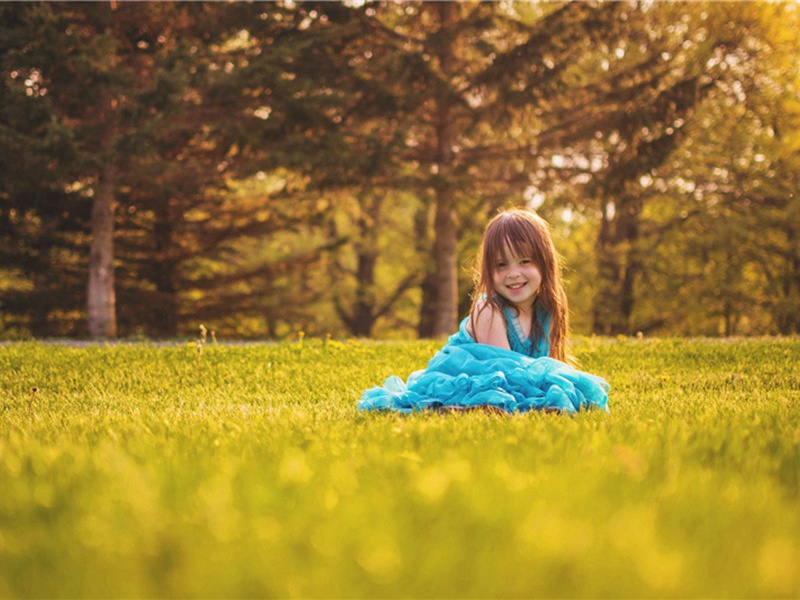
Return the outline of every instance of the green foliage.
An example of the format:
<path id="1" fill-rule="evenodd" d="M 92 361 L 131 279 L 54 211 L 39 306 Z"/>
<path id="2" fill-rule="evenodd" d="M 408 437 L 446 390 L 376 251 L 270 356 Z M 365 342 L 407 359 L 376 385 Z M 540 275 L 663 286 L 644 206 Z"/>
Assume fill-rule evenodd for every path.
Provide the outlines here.
<path id="1" fill-rule="evenodd" d="M 468 311 L 472 261 L 485 223 L 499 207 L 532 202 L 553 224 L 567 267 L 576 331 L 721 335 L 797 334 L 800 330 L 800 205 L 798 201 L 798 15 L 789 3 L 341 3 L 292 3 L 5 3 L 0 9 L 0 330 L 0 338 L 86 335 L 86 276 L 92 237 L 90 211 L 103 173 L 115 174 L 115 274 L 119 331 L 167 339 L 190 332 L 197 321 L 210 323 L 224 336 L 286 338 L 301 330 L 318 335 L 409 337 L 433 332 L 436 290 L 458 265 L 458 316 Z"/>
<path id="2" fill-rule="evenodd" d="M 539 414 L 509 416 L 416 414 L 408 416 L 360 413 L 354 406 L 362 390 L 395 373 L 404 376 L 425 364 L 439 343 L 361 343 L 302 339 L 274 345 L 217 345 L 203 338 L 188 345 L 123 344 L 78 346 L 26 343 L 0 346 L 0 380 L 5 393 L 0 403 L 0 595 L 12 597 L 146 596 L 151 597 L 599 597 L 796 597 L 800 592 L 800 386 L 795 367 L 800 357 L 799 340 L 733 342 L 580 338 L 573 348 L 584 369 L 604 376 L 612 383 L 611 413 L 586 412 L 572 418 Z"/>

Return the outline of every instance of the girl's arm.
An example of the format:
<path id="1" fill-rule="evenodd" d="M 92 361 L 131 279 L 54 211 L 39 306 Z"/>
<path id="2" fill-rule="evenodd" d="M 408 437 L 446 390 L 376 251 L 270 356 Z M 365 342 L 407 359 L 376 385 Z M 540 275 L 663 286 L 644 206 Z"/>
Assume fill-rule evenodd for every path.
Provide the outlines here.
<path id="1" fill-rule="evenodd" d="M 486 300 L 475 307 L 474 317 L 470 322 L 468 328 L 470 333 L 477 342 L 510 350 L 506 328 L 506 323 L 501 311 L 497 310 L 492 304 Z M 472 331 L 473 323 L 475 331 Z"/>

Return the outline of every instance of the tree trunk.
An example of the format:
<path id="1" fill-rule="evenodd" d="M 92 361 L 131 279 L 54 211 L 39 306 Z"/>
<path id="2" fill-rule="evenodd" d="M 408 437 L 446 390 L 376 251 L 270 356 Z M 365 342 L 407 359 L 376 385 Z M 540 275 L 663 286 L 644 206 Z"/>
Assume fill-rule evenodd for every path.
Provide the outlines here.
<path id="1" fill-rule="evenodd" d="M 457 231 L 455 210 L 452 194 L 447 190 L 439 190 L 437 200 L 435 226 L 435 238 L 436 272 L 435 278 L 436 288 L 435 313 L 432 333 L 434 337 L 441 337 L 453 333 L 457 325 L 458 292 L 457 283 Z"/>
<path id="2" fill-rule="evenodd" d="M 798 316 L 798 307 L 800 307 L 800 256 L 794 254 L 791 259 L 791 283 L 790 292 L 786 301 L 793 307 L 790 313 L 790 320 L 788 328 L 789 334 L 800 334 L 800 319 Z"/>
<path id="3" fill-rule="evenodd" d="M 114 194 L 116 174 L 113 166 L 107 165 L 102 172 L 92 206 L 91 219 L 92 240 L 90 250 L 87 309 L 89 335 L 95 339 L 108 339 L 115 338 L 117 334 L 116 309 L 113 262 L 114 258 L 114 214 L 116 206 Z"/>
<path id="4" fill-rule="evenodd" d="M 596 252 L 598 267 L 598 290 L 594 300 L 593 315 L 594 319 L 593 332 L 600 335 L 633 334 L 632 314 L 635 304 L 635 284 L 642 268 L 642 263 L 637 254 L 637 247 L 640 235 L 640 224 L 641 202 L 637 199 L 618 195 L 613 217 L 608 214 L 609 201 L 603 201 L 602 208 L 601 225 L 596 246 Z"/>
<path id="5" fill-rule="evenodd" d="M 781 290 L 783 297 L 779 305 L 777 322 L 780 335 L 791 335 L 800 333 L 800 319 L 798 315 L 798 307 L 800 307 L 800 257 L 797 253 L 797 234 L 795 228 L 790 225 L 785 230 L 790 253 L 786 258 L 783 285 Z"/>
<path id="6" fill-rule="evenodd" d="M 369 199 L 361 201 L 361 211 L 358 218 L 358 240 L 354 243 L 357 263 L 355 275 L 356 279 L 355 299 L 352 303 L 352 309 L 348 310 L 342 304 L 341 297 L 334 295 L 334 303 L 337 313 L 351 334 L 357 337 L 370 337 L 380 312 L 376 291 L 375 272 L 378 256 L 378 229 L 382 219 L 383 196 L 372 194 Z M 337 236 L 335 222 L 331 222 L 329 231 L 332 238 Z M 336 273 L 332 272 L 331 286 L 335 289 L 338 283 Z"/>
<path id="7" fill-rule="evenodd" d="M 437 138 L 437 153 L 436 164 L 438 170 L 434 184 L 434 190 L 436 197 L 436 209 L 434 226 L 435 238 L 436 284 L 437 288 L 432 336 L 438 337 L 448 335 L 455 330 L 457 323 L 458 289 L 457 282 L 457 224 L 453 189 L 448 177 L 452 162 L 454 137 L 454 125 L 452 113 L 451 99 L 447 91 L 442 90 L 437 100 L 436 130 Z M 455 23 L 457 5 L 449 2 L 441 2 L 439 7 L 441 41 L 438 52 L 440 66 L 446 82 L 450 81 L 454 64 L 452 29 Z"/>
<path id="8" fill-rule="evenodd" d="M 353 335 L 360 337 L 370 337 L 375 323 L 378 310 L 375 289 L 375 270 L 378 253 L 378 237 L 377 232 L 381 219 L 381 213 L 383 198 L 379 196 L 373 196 L 366 206 L 366 215 L 363 208 L 359 221 L 360 242 L 356 244 L 357 250 L 357 278 L 356 299 L 350 328 Z"/>
<path id="9" fill-rule="evenodd" d="M 622 246 L 624 250 L 624 264 L 620 286 L 620 317 L 619 321 L 623 329 L 622 333 L 633 334 L 633 311 L 635 303 L 635 285 L 643 266 L 639 254 L 641 200 L 630 196 L 623 204 L 621 213 L 619 213 L 617 226 L 618 232 L 617 240 Z"/>
<path id="10" fill-rule="evenodd" d="M 419 314 L 418 331 L 419 338 L 430 338 L 434 336 L 434 323 L 437 289 L 435 272 L 430 265 L 430 261 L 426 261 L 424 277 L 420 285 L 421 293 L 421 301 Z M 427 257 L 433 255 L 430 239 L 429 226 L 430 207 L 427 200 L 424 205 L 418 209 L 414 219 L 415 241 L 415 247 L 418 255 Z"/>
<path id="11" fill-rule="evenodd" d="M 604 200 L 601 204 L 601 221 L 596 246 L 597 276 L 597 289 L 593 302 L 593 333 L 600 335 L 609 335 L 613 333 L 615 328 L 613 322 L 614 306 L 618 304 L 616 289 L 616 283 L 619 278 L 619 268 L 618 261 L 614 254 L 615 250 L 613 242 L 611 217 L 609 211 L 610 202 Z"/>
<path id="12" fill-rule="evenodd" d="M 174 257 L 175 233 L 174 221 L 172 217 L 169 202 L 166 198 L 155 212 L 156 219 L 153 232 L 158 263 L 154 267 L 152 276 L 158 293 L 157 300 L 158 304 L 151 320 L 154 336 L 159 337 L 175 338 L 178 332 L 178 293 L 177 274 L 178 264 Z"/>
<path id="13" fill-rule="evenodd" d="M 734 322 L 735 324 L 735 314 L 733 306 L 729 300 L 725 300 L 723 304 L 723 312 L 724 334 L 725 338 L 734 335 L 735 331 Z"/>

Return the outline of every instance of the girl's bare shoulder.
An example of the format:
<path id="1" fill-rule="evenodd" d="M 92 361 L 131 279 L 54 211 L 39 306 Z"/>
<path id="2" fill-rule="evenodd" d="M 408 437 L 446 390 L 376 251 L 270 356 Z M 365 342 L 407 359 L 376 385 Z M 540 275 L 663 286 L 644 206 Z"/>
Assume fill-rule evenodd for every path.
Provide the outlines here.
<path id="1" fill-rule="evenodd" d="M 506 322 L 501 310 L 485 298 L 475 303 L 468 326 L 470 334 L 477 342 L 505 348 L 510 348 L 506 331 Z"/>

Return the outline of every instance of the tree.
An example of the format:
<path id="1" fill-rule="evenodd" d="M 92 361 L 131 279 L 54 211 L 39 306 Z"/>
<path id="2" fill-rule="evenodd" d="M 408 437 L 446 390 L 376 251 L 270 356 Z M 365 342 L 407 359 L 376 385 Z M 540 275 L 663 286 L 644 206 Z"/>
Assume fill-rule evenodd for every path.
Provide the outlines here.
<path id="1" fill-rule="evenodd" d="M 40 62 L 29 55 L 30 40 L 36 35 L 47 35 L 50 26 L 49 11 L 41 6 L 15 3 L 0 6 L 4 27 L 0 33 L 0 69 L 4 82 L 0 89 L 0 222 L 0 245 L 3 265 L 11 268 L 5 272 L 10 281 L 5 286 L 2 303 L 3 311 L 12 315 L 10 327 L 19 331 L 29 330 L 36 335 L 70 332 L 64 325 L 74 311 L 85 307 L 85 262 L 81 254 L 81 234 L 89 221 L 89 209 L 78 185 L 70 186 L 77 178 L 75 141 L 70 126 L 59 119 L 51 101 L 50 91 Z M 51 276 L 58 269 L 59 278 Z"/>
<path id="2" fill-rule="evenodd" d="M 796 178 L 796 40 L 792 9 L 783 5 L 523 3 L 359 4 L 306 2 L 295 4 L 13 4 L 0 8 L 6 26 L 0 34 L 4 85 L 0 91 L 0 251 L 8 266 L 2 308 L 37 335 L 80 333 L 87 312 L 96 337 L 136 332 L 172 337 L 210 319 L 229 335 L 286 336 L 297 330 L 366 336 L 395 327 L 432 337 L 449 333 L 469 306 L 467 257 L 473 257 L 485 222 L 499 207 L 530 200 L 566 236 L 575 274 L 586 273 L 578 297 L 594 296 L 594 330 L 603 333 L 668 330 L 715 332 L 797 331 L 798 276 Z M 595 229 L 596 264 L 584 265 L 592 251 L 585 247 Z"/>
<path id="3" fill-rule="evenodd" d="M 34 96 L 49 114 L 49 130 L 60 132 L 65 143 L 58 147 L 40 149 L 62 168 L 54 173 L 61 187 L 73 190 L 73 195 L 90 203 L 89 229 L 91 233 L 86 290 L 89 335 L 99 338 L 115 337 L 117 333 L 114 251 L 115 225 L 121 174 L 125 165 L 124 144 L 142 122 L 143 111 L 138 111 L 132 99 L 138 89 L 149 86 L 152 65 L 143 51 L 147 44 L 142 35 L 162 19 L 163 8 L 123 6 L 117 11 L 114 4 L 75 5 L 44 4 L 17 8 L 14 33 L 17 37 L 8 57 L 7 68 L 35 78 Z M 40 207 L 48 211 L 55 207 Z"/>
<path id="4" fill-rule="evenodd" d="M 569 6 L 555 10 L 532 7 L 515 8 L 483 3 L 468 4 L 332 6 L 322 3 L 299 6 L 304 36 L 334 45 L 315 44 L 315 64 L 293 55 L 292 75 L 342 103 L 332 109 L 320 149 L 334 148 L 339 161 L 312 152 L 306 173 L 321 186 L 361 186 L 365 180 L 380 191 L 363 194 L 365 205 L 360 233 L 362 275 L 368 284 L 376 261 L 374 228 L 380 229 L 381 198 L 393 189 L 414 193 L 420 203 L 415 222 L 420 251 L 432 252 L 434 267 L 422 273 L 422 310 L 431 312 L 430 318 L 421 318 L 420 334 L 439 336 L 454 330 L 461 297 L 458 292 L 458 215 L 487 214 L 514 198 L 520 199 L 531 180 L 526 171 L 538 146 L 533 142 L 542 125 L 541 110 L 553 94 L 564 93 L 572 72 L 565 66 L 614 25 L 613 19 L 601 16 L 605 8 Z M 383 310 L 375 299 L 361 293 L 357 310 L 362 316 L 357 319 L 340 310 L 343 320 L 368 322 Z M 551 73 L 544 65 L 549 52 L 562 65 Z M 316 70 L 321 63 L 339 76 L 327 75 L 320 79 Z M 331 61 L 331 48 L 337 49 L 345 62 Z M 401 280 L 398 289 L 415 278 L 411 275 Z"/>
<path id="5" fill-rule="evenodd" d="M 627 333 L 659 325 L 660 319 L 647 323 L 634 324 L 633 318 L 638 286 L 644 275 L 643 231 L 646 195 L 641 182 L 652 180 L 653 173 L 665 164 L 692 129 L 692 116 L 718 86 L 732 86 L 735 77 L 726 67 L 729 57 L 752 64 L 756 57 L 748 49 L 752 39 L 763 39 L 763 32 L 745 7 L 740 15 L 731 15 L 728 5 L 679 5 L 620 6 L 618 15 L 624 24 L 614 45 L 603 44 L 597 51 L 584 57 L 584 64 L 578 66 L 583 76 L 567 101 L 555 108 L 555 125 L 544 132 L 546 144 L 559 148 L 555 165 L 567 180 L 586 183 L 587 195 L 599 204 L 596 213 L 600 222 L 596 247 L 598 283 L 594 306 L 594 330 L 598 333 Z"/>
<path id="6" fill-rule="evenodd" d="M 654 276 L 648 278 L 640 294 L 643 304 L 661 313 L 673 330 L 681 333 L 700 332 L 714 335 L 792 333 L 798 300 L 793 232 L 797 230 L 795 155 L 791 141 L 795 120 L 797 64 L 796 14 L 779 5 L 742 8 L 744 14 L 729 15 L 746 31 L 740 51 L 728 55 L 717 51 L 711 60 L 729 72 L 712 90 L 688 126 L 694 129 L 661 168 L 655 170 L 644 193 L 653 209 L 646 216 L 642 254 Z"/>
<path id="7" fill-rule="evenodd" d="M 73 257 L 69 268 L 89 274 L 85 290 L 90 336 L 113 337 L 117 331 L 117 294 L 126 302 L 120 314 L 128 332 L 142 327 L 153 336 L 174 336 L 178 331 L 182 288 L 195 276 L 180 271 L 198 252 L 210 255 L 236 237 L 269 233 L 287 222 L 277 218 L 268 224 L 250 218 L 256 209 L 246 198 L 230 204 L 224 197 L 229 177 L 255 174 L 260 153 L 248 150 L 246 122 L 260 121 L 235 85 L 239 69 L 247 66 L 247 42 L 237 37 L 245 26 L 259 16 L 250 6 L 222 10 L 219 6 L 141 5 L 122 3 L 114 5 L 43 5 L 15 8 L 16 22 L 8 38 L 7 72 L 27 73 L 37 92 L 22 96 L 21 105 L 41 104 L 40 130 L 47 126 L 49 145 L 38 144 L 36 161 L 62 166 L 52 181 L 52 189 L 91 206 L 86 222 L 76 224 L 74 253 L 82 252 L 80 230 L 91 231 L 88 265 Z M 39 289 L 37 306 L 42 315 L 54 314 L 53 303 L 65 300 L 49 293 L 50 286 L 40 279 L 57 280 L 60 275 L 40 261 L 27 272 Z M 35 220 L 60 218 L 56 204 L 35 207 L 10 190 Z M 38 246 L 31 253 L 44 258 L 49 240 L 37 225 Z M 20 122 L 8 120 L 8 130 L 21 139 Z M 18 310 L 32 297 L 28 291 L 19 295 Z M 303 211 L 294 218 L 305 219 L 309 214 Z M 255 194 L 256 201 L 264 201 L 264 194 Z M 81 214 L 73 208 L 63 214 Z"/>

